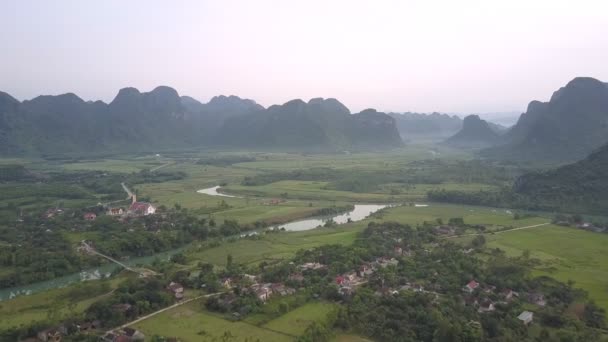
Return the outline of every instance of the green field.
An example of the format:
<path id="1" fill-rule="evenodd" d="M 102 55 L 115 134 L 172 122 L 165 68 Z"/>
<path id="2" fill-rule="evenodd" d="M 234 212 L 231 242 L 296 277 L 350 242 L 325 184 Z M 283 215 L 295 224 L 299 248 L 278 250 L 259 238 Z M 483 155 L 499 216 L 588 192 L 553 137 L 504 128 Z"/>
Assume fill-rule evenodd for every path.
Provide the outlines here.
<path id="1" fill-rule="evenodd" d="M 299 232 L 285 232 L 274 234 L 268 234 L 257 240 L 241 239 L 234 242 L 226 243 L 214 248 L 189 248 L 188 256 L 194 266 L 199 260 L 219 265 L 224 265 L 228 254 L 232 255 L 235 261 L 251 265 L 264 261 L 269 261 L 291 257 L 300 249 L 307 249 L 326 244 L 352 244 L 361 230 L 371 221 L 394 221 L 412 225 L 421 224 L 425 221 L 434 222 L 437 218 L 441 218 L 445 221 L 452 217 L 463 217 L 466 223 L 489 225 L 488 229 L 507 227 L 522 227 L 549 222 L 547 218 L 537 217 L 515 220 L 511 214 L 507 214 L 504 210 L 492 209 L 481 207 L 448 205 L 432 203 L 427 207 L 419 207 L 401 206 L 388 209 L 378 217 L 371 217 L 365 220 L 343 225 L 336 228 L 322 228 Z"/>
<path id="2" fill-rule="evenodd" d="M 155 335 L 170 337 L 176 337 L 185 342 L 210 341 L 221 341 L 223 336 L 232 336 L 232 340 L 243 341 L 248 338 L 252 341 L 265 341 L 272 342 L 293 341 L 291 336 L 243 322 L 231 322 L 209 313 L 202 309 L 202 303 L 199 301 L 194 301 L 171 310 L 166 311 L 151 318 L 138 323 L 134 325 L 135 328 L 142 331 L 147 337 Z"/>
<path id="3" fill-rule="evenodd" d="M 308 326 L 313 322 L 321 322 L 326 318 L 327 314 L 336 308 L 336 304 L 328 303 L 317 302 L 313 303 L 309 303 L 285 314 L 267 323 L 263 327 L 274 331 L 278 331 L 289 335 L 298 336 L 303 334 Z"/>
<path id="4" fill-rule="evenodd" d="M 254 265 L 262 261 L 269 261 L 287 258 L 293 256 L 297 250 L 311 248 L 327 244 L 352 244 L 355 240 L 358 232 L 362 226 L 361 224 L 353 224 L 348 227 L 332 228 L 324 228 L 309 231 L 269 234 L 260 239 L 253 240 L 249 239 L 240 239 L 234 242 L 225 243 L 216 248 L 202 249 L 198 252 L 196 248 L 189 249 L 187 253 L 189 258 L 194 266 L 200 261 L 205 261 L 216 265 L 225 266 L 227 255 L 231 254 L 235 262 L 251 265 Z"/>
<path id="5" fill-rule="evenodd" d="M 108 294 L 101 294 L 80 300 L 76 300 L 68 298 L 70 291 L 75 285 L 66 287 L 55 289 L 27 296 L 21 296 L 6 302 L 0 302 L 0 329 L 4 329 L 18 326 L 28 324 L 35 321 L 40 321 L 49 319 L 54 320 L 60 320 L 62 317 L 83 312 L 94 302 L 102 298 Z M 108 280 L 111 289 L 115 288 L 126 279 L 122 276 Z"/>
<path id="6" fill-rule="evenodd" d="M 571 228 L 550 225 L 531 229 L 515 231 L 507 233 L 487 236 L 488 246 L 502 248 L 508 255 L 520 255 L 525 250 L 529 250 L 532 256 L 544 261 L 542 266 L 535 270 L 535 274 L 545 274 L 565 282 L 572 279 L 575 283 L 574 287 L 579 287 L 589 292 L 591 298 L 608 311 L 608 257 L 608 235 L 589 232 Z"/>
<path id="7" fill-rule="evenodd" d="M 44 170 L 47 166 L 55 170 L 97 170 L 106 172 L 127 173 L 137 172 L 169 163 L 161 171 L 186 173 L 186 178 L 160 183 L 139 184 L 132 187 L 141 197 L 149 197 L 155 204 L 170 206 L 177 204 L 202 217 L 214 218 L 218 222 L 229 219 L 244 224 L 258 222 L 281 223 L 308 217 L 318 209 L 350 203 L 392 203 L 405 205 L 388 209 L 363 221 L 343 225 L 333 228 L 322 228 L 309 231 L 267 234 L 255 239 L 228 239 L 216 247 L 208 247 L 208 243 L 195 241 L 184 250 L 189 264 L 183 268 L 195 268 L 200 261 L 223 267 L 230 253 L 235 261 L 252 267 L 263 261 L 271 262 L 293 257 L 297 251 L 329 244 L 351 245 L 370 221 L 394 221 L 415 226 L 424 222 L 434 222 L 439 218 L 446 222 L 451 218 L 462 217 L 468 225 L 485 225 L 488 231 L 528 226 L 549 222 L 552 215 L 542 215 L 515 220 L 512 211 L 496 208 L 428 203 L 424 208 L 409 205 L 425 203 L 427 191 L 437 189 L 472 191 L 498 189 L 495 185 L 473 183 L 407 184 L 396 183 L 382 184 L 372 192 L 362 193 L 332 189 L 332 183 L 328 181 L 283 180 L 264 185 L 252 186 L 240 185 L 244 177 L 299 169 L 326 168 L 356 172 L 363 171 L 406 170 L 412 161 L 435 158 L 429 146 L 409 146 L 389 153 L 371 153 L 312 155 L 289 153 L 247 153 L 257 159 L 228 166 L 201 165 L 196 162 L 202 156 L 195 153 L 179 156 L 158 158 L 152 155 L 86 160 L 64 164 L 37 160 L 29 162 L 33 169 Z M 603 307 L 608 309 L 608 235 L 590 233 L 570 228 L 547 226 L 498 234 L 486 234 L 488 248 L 498 247 L 513 255 L 520 255 L 525 250 L 544 261 L 544 265 L 534 270 L 535 274 L 547 274 L 563 281 L 574 280 L 575 285 L 586 290 Z M 252 336 L 261 341 L 288 341 L 301 334 L 312 321 L 322 319 L 335 305 L 324 303 L 308 303 L 278 317 L 276 312 L 255 314 L 240 322 L 231 322 L 204 310 L 200 302 L 192 302 L 136 324 L 148 337 L 156 334 L 191 341 L 219 340 L 232 335 L 238 341 Z M 71 304 L 64 299 L 69 287 L 0 302 L 0 329 L 83 311 L 102 295 L 91 296 Z M 225 183 L 223 190 L 244 198 L 217 197 L 201 194 L 195 191 Z M 66 232 L 69 241 L 76 244 L 83 239 L 95 239 L 100 232 Z M 444 159 L 468 159 L 471 155 L 432 147 Z M 28 195 L 20 201 L 50 205 L 56 198 L 45 201 Z M 357 336 L 338 335 L 335 341 L 366 341 Z M 285 200 L 277 205 L 270 205 L 268 199 L 279 198 Z M 65 205 L 77 205 L 84 200 L 66 200 Z M 216 153 L 212 157 L 231 156 L 231 153 Z M 122 278 L 117 278 L 111 282 L 114 288 Z M 264 307 L 271 311 L 272 301 Z M 0 162 L 12 163 L 16 161 L 7 159 Z M 454 240 L 467 241 L 471 237 Z"/>

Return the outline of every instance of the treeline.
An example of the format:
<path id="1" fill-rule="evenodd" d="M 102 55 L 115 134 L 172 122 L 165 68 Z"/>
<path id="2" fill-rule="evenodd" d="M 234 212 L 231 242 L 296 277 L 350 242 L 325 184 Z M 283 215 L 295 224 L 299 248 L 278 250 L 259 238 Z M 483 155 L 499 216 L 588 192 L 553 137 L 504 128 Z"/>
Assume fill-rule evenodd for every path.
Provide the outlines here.
<path id="1" fill-rule="evenodd" d="M 253 186 L 264 185 L 284 180 L 321 181 L 329 182 L 327 189 L 357 192 L 371 192 L 379 190 L 383 184 L 395 183 L 408 185 L 423 184 L 438 184 L 454 182 L 459 183 L 479 183 L 503 186 L 512 182 L 525 171 L 521 166 L 508 166 L 479 160 L 465 161 L 447 161 L 439 159 L 413 162 L 401 169 L 387 170 L 381 172 L 358 170 L 340 170 L 328 168 L 314 168 L 281 172 L 267 173 L 245 177 L 241 184 L 247 186 Z"/>
<path id="2" fill-rule="evenodd" d="M 22 222 L 12 222 L 8 225 L 0 225 L 0 264 L 5 270 L 0 276 L 0 288 L 12 287 L 46 280 L 78 272 L 86 268 L 99 265 L 100 259 L 79 253 L 73 242 L 69 240 L 70 235 L 77 231 L 86 234 L 91 243 L 99 252 L 117 258 L 146 256 L 181 247 L 196 240 L 201 241 L 231 237 L 253 229 L 260 228 L 262 224 L 241 225 L 236 220 L 226 220 L 218 223 L 212 218 L 200 218 L 185 209 L 160 207 L 159 214 L 138 218 L 132 218 L 120 221 L 113 217 L 102 215 L 93 221 L 85 221 L 82 217 L 83 209 L 67 210 L 51 218 L 47 218 L 38 214 L 24 216 Z"/>
<path id="3" fill-rule="evenodd" d="M 497 191 L 468 191 L 439 189 L 435 190 L 431 190 L 427 192 L 427 197 L 429 201 L 471 205 L 510 208 L 541 211 L 555 211 L 571 213 L 579 213 L 603 215 L 608 207 L 608 202 L 592 197 L 578 196 L 569 196 L 566 194 L 555 194 L 555 196 L 548 196 L 530 195 L 523 193 L 516 192 L 509 188 L 504 187 Z"/>
<path id="4" fill-rule="evenodd" d="M 23 165 L 0 165 L 0 182 L 17 181 L 29 178 L 31 177 Z"/>

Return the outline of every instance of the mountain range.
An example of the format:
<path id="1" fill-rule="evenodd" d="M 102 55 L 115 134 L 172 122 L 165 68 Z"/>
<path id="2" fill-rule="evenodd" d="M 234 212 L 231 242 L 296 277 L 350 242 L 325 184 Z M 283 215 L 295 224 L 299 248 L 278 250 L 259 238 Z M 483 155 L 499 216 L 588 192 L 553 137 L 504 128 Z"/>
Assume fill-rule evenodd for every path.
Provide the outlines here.
<path id="1" fill-rule="evenodd" d="M 134 88 L 122 88 L 110 103 L 86 101 L 71 93 L 55 96 L 41 96 L 21 102 L 6 93 L 0 92 L 0 154 L 7 155 L 129 151 L 148 151 L 186 147 L 206 147 L 223 146 L 245 148 L 261 148 L 312 150 L 378 149 L 398 147 L 403 144 L 393 118 L 383 113 L 367 110 L 353 115 L 345 106 L 335 99 L 312 99 L 307 103 L 301 100 L 293 100 L 286 103 L 265 108 L 254 101 L 232 96 L 216 96 L 207 103 L 202 103 L 189 96 L 180 96 L 172 87 L 160 86 L 149 92 L 141 92 Z"/>
<path id="2" fill-rule="evenodd" d="M 462 127 L 462 119 L 455 115 L 450 115 L 436 112 L 430 114 L 406 112 L 404 113 L 389 113 L 389 115 L 395 119 L 398 130 L 404 140 L 409 141 L 409 140 L 416 141 L 424 140 L 431 141 L 441 141 L 459 131 Z"/>
<path id="3" fill-rule="evenodd" d="M 553 94 L 549 102 L 532 101 L 528 106 L 527 111 L 521 115 L 516 125 L 511 128 L 500 140 L 497 146 L 482 151 L 481 156 L 496 159 L 531 160 L 541 160 L 559 162 L 575 161 L 583 158 L 596 149 L 608 142 L 608 85 L 596 79 L 585 77 L 580 77 L 574 79 Z"/>

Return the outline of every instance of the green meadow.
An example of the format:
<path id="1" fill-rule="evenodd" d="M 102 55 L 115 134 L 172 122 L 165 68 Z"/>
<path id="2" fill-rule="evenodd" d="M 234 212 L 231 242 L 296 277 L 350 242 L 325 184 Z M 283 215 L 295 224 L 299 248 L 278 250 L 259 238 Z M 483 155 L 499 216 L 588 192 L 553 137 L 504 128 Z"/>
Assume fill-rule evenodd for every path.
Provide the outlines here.
<path id="1" fill-rule="evenodd" d="M 487 236 L 488 246 L 500 248 L 510 255 L 521 255 L 525 250 L 529 251 L 531 256 L 543 260 L 543 264 L 533 271 L 539 275 L 548 275 L 562 281 L 566 282 L 570 280 L 574 281 L 574 286 L 588 291 L 590 295 L 599 305 L 608 310 L 608 235 L 553 225 Z"/>
<path id="2" fill-rule="evenodd" d="M 289 335 L 243 322 L 232 322 L 219 317 L 204 310 L 202 301 L 195 301 L 164 312 L 134 325 L 135 328 L 144 332 L 147 336 L 151 336 L 155 335 L 169 337 L 176 337 L 185 342 L 210 341 L 221 341 L 223 337 L 227 340 L 245 341 L 247 338 L 250 341 L 262 341 L 275 342 L 292 341 L 293 337 Z"/>

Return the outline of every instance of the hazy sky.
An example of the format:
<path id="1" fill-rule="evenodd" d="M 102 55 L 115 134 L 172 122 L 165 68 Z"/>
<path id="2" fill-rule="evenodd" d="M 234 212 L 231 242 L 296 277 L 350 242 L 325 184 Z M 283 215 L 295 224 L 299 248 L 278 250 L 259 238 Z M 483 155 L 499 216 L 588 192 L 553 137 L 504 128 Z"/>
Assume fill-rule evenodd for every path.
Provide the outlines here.
<path id="1" fill-rule="evenodd" d="M 213 95 L 230 94 L 253 99 L 266 106 L 295 98 L 336 97 L 354 111 L 370 107 L 388 111 L 485 112 L 523 110 L 531 99 L 548 100 L 552 92 L 576 76 L 589 76 L 608 81 L 608 1 L 538 1 L 457 1 L 405 1 L 266 0 L 166 1 L 103 0 L 95 1 L 0 0 L 0 89 L 22 100 L 42 94 L 76 93 L 86 100 L 99 99 L 110 101 L 121 87 L 131 86 L 147 92 L 158 85 L 170 85 L 182 93 L 207 102 Z"/>

